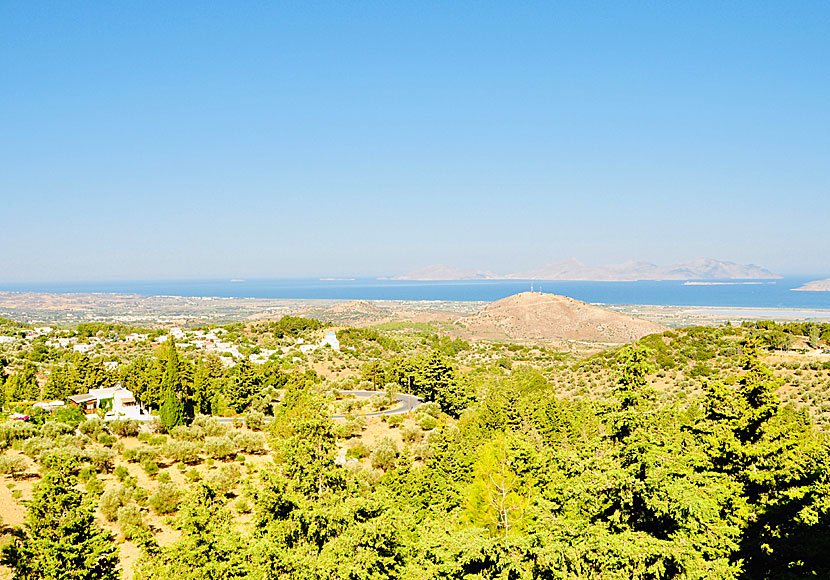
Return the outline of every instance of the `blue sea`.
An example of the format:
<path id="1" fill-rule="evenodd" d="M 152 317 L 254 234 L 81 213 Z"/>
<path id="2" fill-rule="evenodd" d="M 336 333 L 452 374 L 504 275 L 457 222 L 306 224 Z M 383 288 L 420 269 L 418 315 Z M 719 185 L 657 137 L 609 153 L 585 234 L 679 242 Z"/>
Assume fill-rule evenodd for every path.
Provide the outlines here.
<path id="1" fill-rule="evenodd" d="M 366 279 L 306 279 L 253 279 L 241 281 L 221 280 L 189 280 L 0 284 L 0 291 L 67 293 L 122 293 L 148 295 L 203 297 L 234 297 L 299 299 L 493 301 L 530 289 L 530 281 L 511 280 L 441 281 L 409 281 Z M 578 281 L 534 281 L 534 289 L 568 296 L 591 303 L 763 308 L 830 309 L 830 292 L 798 292 L 793 290 L 817 276 L 755 281 L 751 284 L 690 285 L 680 281 L 596 282 Z"/>

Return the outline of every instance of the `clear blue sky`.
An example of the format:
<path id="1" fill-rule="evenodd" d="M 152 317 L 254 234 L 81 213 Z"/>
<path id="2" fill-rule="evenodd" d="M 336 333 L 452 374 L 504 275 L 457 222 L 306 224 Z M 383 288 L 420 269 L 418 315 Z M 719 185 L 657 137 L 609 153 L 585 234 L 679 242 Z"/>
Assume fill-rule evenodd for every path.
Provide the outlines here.
<path id="1" fill-rule="evenodd" d="M 40 2 L 0 2 L 0 282 L 215 277 L 273 277 L 395 274 L 436 262 L 508 272 L 571 256 L 592 264 L 638 259 L 664 264 L 703 256 L 762 265 L 785 274 L 830 274 L 830 3 L 824 2 L 181 2 Z"/>

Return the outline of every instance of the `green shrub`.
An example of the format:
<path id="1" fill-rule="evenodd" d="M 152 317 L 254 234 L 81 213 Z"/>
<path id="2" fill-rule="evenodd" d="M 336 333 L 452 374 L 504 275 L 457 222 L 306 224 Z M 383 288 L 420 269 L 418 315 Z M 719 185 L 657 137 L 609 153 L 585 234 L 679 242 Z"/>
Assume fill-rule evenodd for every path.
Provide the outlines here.
<path id="1" fill-rule="evenodd" d="M 129 470 L 123 465 L 119 465 L 115 467 L 114 473 L 119 481 L 123 482 L 129 474 Z"/>
<path id="2" fill-rule="evenodd" d="M 424 415 L 419 418 L 417 422 L 421 429 L 428 431 L 435 428 L 439 424 L 436 418 L 430 415 Z"/>
<path id="3" fill-rule="evenodd" d="M 371 463 L 373 467 L 385 470 L 389 469 L 395 466 L 395 462 L 397 458 L 398 453 L 396 445 L 394 441 L 391 437 L 386 436 L 380 439 L 371 454 Z"/>
<path id="4" fill-rule="evenodd" d="M 251 410 L 246 413 L 244 417 L 245 423 L 248 429 L 255 430 L 261 430 L 264 424 L 265 414 L 258 411 Z"/>
<path id="5" fill-rule="evenodd" d="M 98 434 L 104 430 L 103 422 L 99 417 L 93 416 L 88 418 L 83 422 L 79 424 L 78 428 L 82 434 L 86 435 L 92 438 L 97 438 Z"/>
<path id="6" fill-rule="evenodd" d="M 135 488 L 129 487 L 123 485 L 118 487 L 107 490 L 101 497 L 99 503 L 99 508 L 107 521 L 114 522 L 118 520 L 118 510 L 133 500 L 135 492 Z"/>
<path id="7" fill-rule="evenodd" d="M 251 509 L 245 497 L 240 497 L 235 504 L 235 508 L 237 512 L 241 514 L 245 514 L 250 513 Z"/>
<path id="8" fill-rule="evenodd" d="M 387 420 L 389 425 L 392 427 L 400 426 L 404 421 L 404 417 L 399 414 L 389 416 Z"/>
<path id="9" fill-rule="evenodd" d="M 159 515 L 163 515 L 175 512 L 178 508 L 181 500 L 181 492 L 175 484 L 170 483 L 160 482 L 154 492 L 150 497 L 148 501 L 153 511 Z"/>
<path id="10" fill-rule="evenodd" d="M 114 435 L 111 435 L 104 432 L 100 432 L 97 437 L 97 441 L 101 444 L 105 446 L 110 447 L 116 443 L 117 439 Z"/>
<path id="11" fill-rule="evenodd" d="M 83 459 L 88 462 L 100 473 L 109 473 L 113 468 L 113 460 L 114 456 L 113 452 L 109 449 L 94 448 L 87 451 L 83 454 Z"/>
<path id="12" fill-rule="evenodd" d="M 140 507 L 134 503 L 130 503 L 121 507 L 117 511 L 117 519 L 119 527 L 125 539 L 130 540 L 140 536 L 141 532 L 148 530 L 148 526 L 144 521 L 142 515 L 142 511 Z"/>
<path id="13" fill-rule="evenodd" d="M 141 428 L 141 424 L 139 421 L 130 419 L 117 419 L 108 422 L 107 427 L 111 432 L 120 437 L 133 437 L 138 435 Z"/>
<path id="14" fill-rule="evenodd" d="M 195 429 L 199 429 L 204 432 L 204 437 L 216 437 L 226 434 L 228 430 L 228 426 L 219 422 L 215 417 L 208 416 L 200 414 L 196 416 L 190 426 Z"/>
<path id="15" fill-rule="evenodd" d="M 255 433 L 244 431 L 231 431 L 228 436 L 237 451 L 250 454 L 263 454 L 265 451 L 265 436 L 261 433 Z"/>
<path id="16" fill-rule="evenodd" d="M 149 445 L 154 446 L 164 446 L 167 442 L 167 436 L 162 434 L 150 437 L 148 441 Z"/>
<path id="17" fill-rule="evenodd" d="M 369 456 L 369 450 L 362 442 L 358 442 L 357 444 L 347 449 L 345 456 L 347 460 L 351 459 L 355 459 L 359 460 Z"/>
<path id="18" fill-rule="evenodd" d="M 190 468 L 185 474 L 185 478 L 186 476 L 190 481 L 195 482 L 200 481 L 202 478 L 198 470 L 194 468 Z"/>
<path id="19" fill-rule="evenodd" d="M 223 437 L 208 437 L 205 441 L 205 451 L 208 456 L 217 459 L 226 459 L 236 454 L 237 450 L 232 440 L 228 437 L 221 436 Z"/>
<path id="20" fill-rule="evenodd" d="M 194 463 L 199 460 L 202 449 L 202 445 L 196 442 L 173 440 L 168 443 L 164 448 L 164 455 L 176 462 L 181 463 Z"/>
<path id="21" fill-rule="evenodd" d="M 241 471 L 239 466 L 234 463 L 220 466 L 220 469 L 206 478 L 206 482 L 211 489 L 219 496 L 226 496 L 231 494 L 241 480 Z"/>
<path id="22" fill-rule="evenodd" d="M 147 475 L 151 477 L 155 476 L 159 471 L 159 467 L 157 463 L 153 461 L 149 460 L 142 463 L 142 466 Z"/>
<path id="23" fill-rule="evenodd" d="M 67 424 L 51 420 L 44 423 L 41 428 L 41 436 L 52 439 L 56 439 L 62 435 L 73 434 L 75 430 Z"/>
<path id="24" fill-rule="evenodd" d="M 402 427 L 401 432 L 402 437 L 404 441 L 409 443 L 417 441 L 421 439 L 423 435 L 422 429 L 416 425 L 408 426 Z"/>
<path id="25" fill-rule="evenodd" d="M 10 456 L 2 455 L 0 458 L 0 473 L 11 476 L 12 478 L 16 478 L 27 469 L 27 465 L 26 461 L 23 457 L 17 456 Z"/>

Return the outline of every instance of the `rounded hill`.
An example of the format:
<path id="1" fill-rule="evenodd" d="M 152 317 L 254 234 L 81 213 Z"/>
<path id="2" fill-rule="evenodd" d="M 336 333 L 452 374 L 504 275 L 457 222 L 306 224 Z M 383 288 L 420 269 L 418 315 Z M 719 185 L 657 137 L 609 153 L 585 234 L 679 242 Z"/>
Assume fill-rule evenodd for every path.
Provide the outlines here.
<path id="1" fill-rule="evenodd" d="M 619 343 L 634 341 L 646 335 L 666 331 L 666 327 L 656 323 L 640 319 L 561 295 L 524 292 L 497 301 L 489 305 L 480 312 L 464 319 L 465 326 L 477 335 L 497 337 L 505 335 L 509 338 L 519 339 L 581 340 Z"/>

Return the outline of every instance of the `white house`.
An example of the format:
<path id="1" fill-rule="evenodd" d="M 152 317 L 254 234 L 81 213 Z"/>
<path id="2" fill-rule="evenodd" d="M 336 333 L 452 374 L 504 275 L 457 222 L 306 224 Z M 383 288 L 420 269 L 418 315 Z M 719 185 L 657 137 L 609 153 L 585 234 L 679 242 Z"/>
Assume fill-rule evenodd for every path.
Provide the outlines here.
<path id="1" fill-rule="evenodd" d="M 324 339 L 320 342 L 320 346 L 323 347 L 328 344 L 333 350 L 338 351 L 340 350 L 340 344 L 335 332 L 330 331 L 326 335 Z"/>
<path id="2" fill-rule="evenodd" d="M 136 400 L 132 392 L 125 388 L 118 386 L 109 388 L 91 389 L 88 394 L 69 396 L 70 402 L 78 406 L 87 414 L 94 414 L 100 409 L 105 409 L 104 420 L 121 419 L 149 420 L 151 416 Z"/>

